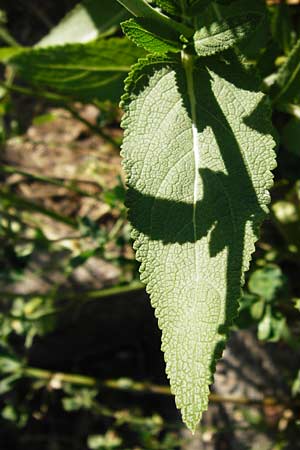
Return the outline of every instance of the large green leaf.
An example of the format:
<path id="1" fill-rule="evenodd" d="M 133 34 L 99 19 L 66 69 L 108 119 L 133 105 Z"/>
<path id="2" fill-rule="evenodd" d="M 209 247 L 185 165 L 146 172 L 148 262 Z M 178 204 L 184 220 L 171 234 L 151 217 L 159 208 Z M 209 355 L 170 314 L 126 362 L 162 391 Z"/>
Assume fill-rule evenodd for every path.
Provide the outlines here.
<path id="1" fill-rule="evenodd" d="M 225 338 L 237 310 L 243 273 L 248 267 L 260 223 L 268 209 L 269 196 L 268 191 L 272 183 L 271 169 L 276 165 L 269 106 L 263 94 L 257 92 L 257 83 L 233 59 L 229 65 L 214 58 L 204 58 L 200 61 L 184 54 L 183 61 L 175 56 L 148 59 L 136 66 L 126 83 L 126 94 L 123 98 L 125 135 L 122 153 L 127 174 L 129 218 L 132 224 L 137 259 L 141 262 L 141 279 L 147 286 L 159 325 L 162 330 L 162 349 L 165 353 L 166 369 L 177 404 L 188 427 L 193 431 L 207 406 L 209 389 L 216 360 L 221 354 Z"/>
<path id="2" fill-rule="evenodd" d="M 49 34 L 42 39 L 37 45 L 39 47 L 46 47 L 56 45 L 62 45 L 70 43 L 84 43 L 95 39 L 101 35 L 114 31 L 119 24 L 126 16 L 126 11 L 121 7 L 117 1 L 107 0 L 86 0 L 79 4 L 65 16 L 61 22 L 51 30 Z"/>
<path id="3" fill-rule="evenodd" d="M 130 70 L 131 65 L 135 63 L 137 59 L 145 54 L 143 50 L 138 48 L 126 38 L 111 38 L 109 39 L 101 39 L 85 44 L 68 44 L 64 46 L 51 47 L 44 49 L 30 49 L 14 57 L 9 61 L 16 69 L 19 76 L 30 84 L 42 88 L 47 88 L 59 94 L 72 96 L 83 101 L 89 101 L 94 99 L 119 101 L 123 88 L 123 81 Z"/>

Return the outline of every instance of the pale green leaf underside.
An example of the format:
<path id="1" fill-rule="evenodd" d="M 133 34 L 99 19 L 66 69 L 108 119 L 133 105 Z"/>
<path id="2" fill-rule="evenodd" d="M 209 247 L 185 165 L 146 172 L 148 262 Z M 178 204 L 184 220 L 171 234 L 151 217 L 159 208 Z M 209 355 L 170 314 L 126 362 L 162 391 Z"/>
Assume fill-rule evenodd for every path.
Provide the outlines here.
<path id="1" fill-rule="evenodd" d="M 227 49 L 235 45 L 246 37 L 255 27 L 255 21 L 257 21 L 258 17 L 257 15 L 240 15 L 235 17 L 231 17 L 221 22 L 213 22 L 209 27 L 203 27 L 194 34 L 194 42 L 196 53 L 201 56 L 208 56 Z"/>
<path id="2" fill-rule="evenodd" d="M 101 35 L 115 31 L 120 21 L 126 17 L 126 11 L 119 5 L 117 1 L 107 0 L 86 0 L 81 3 L 76 5 L 62 20 L 57 26 L 53 27 L 51 31 L 36 45 L 39 47 L 46 47 L 56 45 L 62 45 L 70 43 L 85 43 L 95 39 Z"/>
<path id="3" fill-rule="evenodd" d="M 274 143 L 271 133 L 270 112 L 263 95 L 255 91 L 252 82 L 241 69 L 234 69 L 211 59 L 193 70 L 189 61 L 184 70 L 179 58 L 175 61 L 161 58 L 142 63 L 129 77 L 123 104 L 126 113 L 123 122 L 125 135 L 122 153 L 128 180 L 128 196 L 129 218 L 132 224 L 137 259 L 141 262 L 141 280 L 145 282 L 162 332 L 162 349 L 165 353 L 166 369 L 177 404 L 188 427 L 194 430 L 207 405 L 214 364 L 221 352 L 225 335 L 236 313 L 243 272 L 247 269 L 257 235 L 257 228 L 265 214 L 269 200 L 268 189 L 272 182 L 271 170 L 275 165 Z"/>

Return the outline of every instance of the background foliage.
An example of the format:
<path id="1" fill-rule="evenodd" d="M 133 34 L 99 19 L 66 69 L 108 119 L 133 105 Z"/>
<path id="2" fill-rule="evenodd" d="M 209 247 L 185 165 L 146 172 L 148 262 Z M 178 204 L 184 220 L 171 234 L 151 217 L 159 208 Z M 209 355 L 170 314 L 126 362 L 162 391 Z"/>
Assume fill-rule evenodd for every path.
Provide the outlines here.
<path id="1" fill-rule="evenodd" d="M 123 38 L 119 24 L 127 15 L 116 2 L 89 0 L 73 9 L 76 1 L 48 2 L 1 2 L 0 31 L 1 46 L 0 123 L 1 152 L 0 157 L 0 298 L 0 441 L 4 449 L 154 449 L 203 448 L 296 449 L 299 441 L 300 372 L 299 345 L 300 286 L 299 282 L 300 250 L 300 5 L 267 5 L 261 1 L 251 2 L 251 8 L 266 9 L 266 18 L 253 38 L 242 45 L 248 63 L 261 74 L 264 90 L 270 93 L 274 109 L 273 121 L 278 133 L 278 164 L 272 196 L 271 215 L 264 225 L 247 280 L 231 344 L 217 374 L 211 405 L 199 433 L 193 439 L 182 428 L 165 380 L 159 335 L 148 300 L 139 282 L 124 207 L 124 182 L 119 165 L 119 147 L 122 136 L 119 126 L 121 114 L 117 104 L 128 69 L 144 52 Z M 67 17 L 55 27 L 68 11 Z"/>

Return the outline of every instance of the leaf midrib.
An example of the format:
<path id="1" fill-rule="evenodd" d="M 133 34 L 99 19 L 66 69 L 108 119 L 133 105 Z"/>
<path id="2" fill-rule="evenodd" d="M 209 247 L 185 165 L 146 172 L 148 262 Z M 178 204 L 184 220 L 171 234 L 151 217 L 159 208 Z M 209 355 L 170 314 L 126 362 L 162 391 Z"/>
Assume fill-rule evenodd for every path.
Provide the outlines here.
<path id="1" fill-rule="evenodd" d="M 200 149 L 198 136 L 197 121 L 197 104 L 195 95 L 194 76 L 194 60 L 193 56 L 187 54 L 182 51 L 182 59 L 183 65 L 185 72 L 187 84 L 187 90 L 191 111 L 192 137 L 193 147 L 194 165 L 195 169 L 194 176 L 193 204 L 192 219 L 194 237 L 195 259 L 195 284 L 197 285 L 199 281 L 199 276 L 200 274 L 198 256 L 196 243 L 197 241 L 197 204 L 199 193 L 199 180 L 200 158 Z"/>
<path id="2" fill-rule="evenodd" d="M 199 192 L 199 180 L 200 158 L 200 151 L 198 135 L 197 122 L 197 104 L 195 96 L 194 87 L 194 83 L 193 72 L 194 68 L 193 63 L 193 56 L 187 54 L 182 51 L 182 59 L 186 77 L 187 85 L 188 96 L 191 109 L 192 134 L 193 140 L 193 150 L 195 170 L 194 177 L 193 205 L 193 216 L 192 218 L 194 234 L 194 241 L 197 242 L 197 233 L 196 214 L 197 204 Z"/>
<path id="3" fill-rule="evenodd" d="M 61 69 L 65 71 L 72 70 L 80 70 L 89 72 L 93 71 L 98 72 L 124 72 L 128 73 L 130 71 L 131 67 L 132 66 L 86 66 L 74 65 L 54 64 L 37 64 L 33 65 L 37 68 L 46 69 Z"/>

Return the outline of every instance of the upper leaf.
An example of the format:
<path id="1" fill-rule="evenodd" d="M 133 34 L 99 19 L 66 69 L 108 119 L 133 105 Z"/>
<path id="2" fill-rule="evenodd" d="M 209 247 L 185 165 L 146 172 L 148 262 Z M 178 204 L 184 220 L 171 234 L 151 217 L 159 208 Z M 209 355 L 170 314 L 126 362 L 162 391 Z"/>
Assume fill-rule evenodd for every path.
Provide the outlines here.
<path id="1" fill-rule="evenodd" d="M 263 46 L 266 45 L 269 39 L 269 33 L 268 12 L 266 6 L 266 2 L 261 0 L 238 0 L 234 1 L 228 0 L 219 0 L 217 6 L 214 1 L 210 1 L 208 7 L 197 16 L 198 29 L 211 23 L 217 19 L 226 21 L 233 17 L 242 16 L 249 16 L 256 15 L 255 32 L 248 36 L 248 38 L 241 41 L 237 46 L 241 53 L 251 59 L 256 59 L 260 53 Z"/>
<path id="2" fill-rule="evenodd" d="M 101 35 L 114 31 L 119 24 L 126 16 L 126 11 L 119 5 L 117 1 L 107 0 L 101 0 L 101 8 L 99 0 L 86 0 L 79 4 L 64 17 L 60 23 L 51 30 L 49 34 L 42 39 L 37 45 L 39 47 L 46 47 L 56 45 L 62 45 L 70 43 L 83 43 L 94 40 Z"/>
<path id="3" fill-rule="evenodd" d="M 254 30 L 258 16 L 253 14 L 251 15 L 243 15 L 232 17 L 220 22 L 214 22 L 207 27 L 203 27 L 194 34 L 194 41 L 196 53 L 200 56 L 208 56 L 225 50 L 235 45 L 243 39 Z"/>
<path id="4" fill-rule="evenodd" d="M 174 32 L 166 34 L 164 29 L 160 30 L 160 22 L 148 19 L 139 18 L 135 19 L 131 19 L 121 24 L 123 32 L 137 45 L 142 47 L 152 53 L 162 54 L 168 52 L 178 52 L 181 50 L 181 46 L 179 42 L 179 37 Z"/>
<path id="5" fill-rule="evenodd" d="M 122 152 L 125 170 L 127 174 L 129 218 L 132 224 L 137 259 L 141 262 L 141 280 L 146 283 L 162 334 L 162 349 L 165 353 L 166 369 L 177 404 L 188 427 L 194 430 L 207 405 L 209 388 L 216 359 L 220 356 L 225 336 L 236 313 L 243 273 L 247 269 L 257 235 L 257 228 L 266 212 L 272 178 L 270 171 L 275 165 L 274 141 L 271 135 L 270 109 L 263 94 L 256 92 L 257 84 L 237 63 L 229 65 L 211 58 L 200 61 L 185 55 L 182 61 L 174 56 L 148 59 L 136 66 L 127 81 L 123 104 L 126 113 L 123 122 L 125 135 Z"/>
<path id="6" fill-rule="evenodd" d="M 112 38 L 106 40 L 102 39 L 86 44 L 71 44 L 43 49 L 30 49 L 10 59 L 9 63 L 15 67 L 18 75 L 32 85 L 36 85 L 39 88 L 46 88 L 63 95 L 69 95 L 84 101 L 89 101 L 94 99 L 119 101 L 123 88 L 123 81 L 130 70 L 132 64 L 136 62 L 138 58 L 144 55 L 144 51 L 138 48 L 126 38 Z"/>

